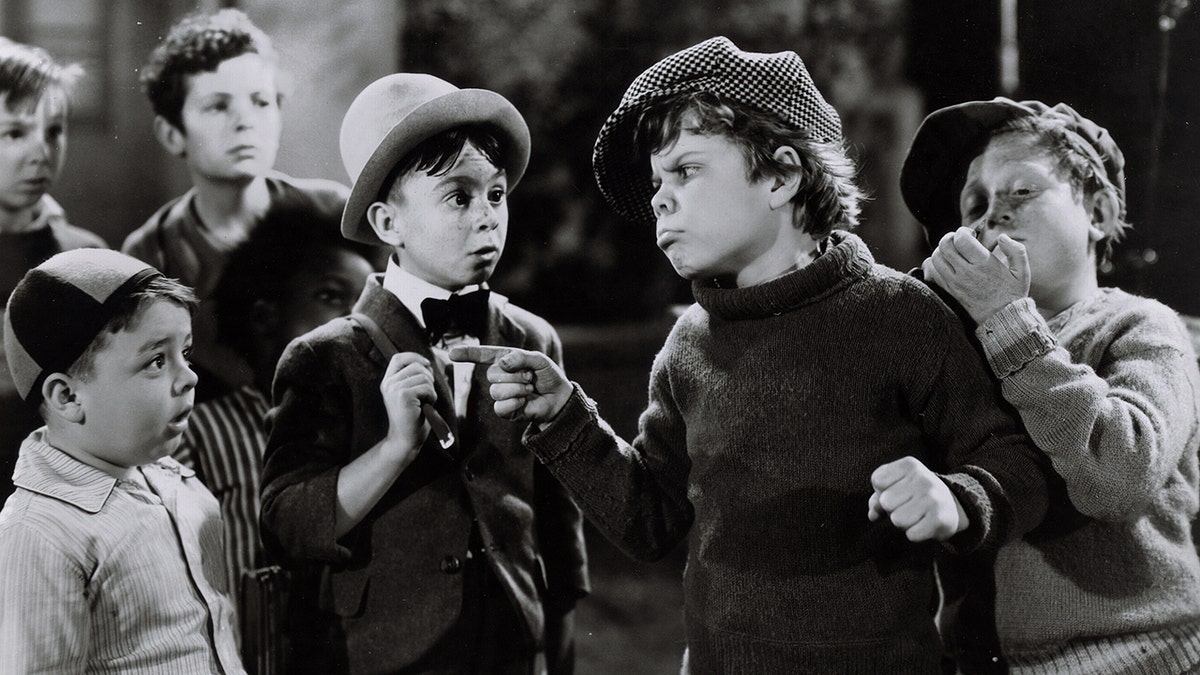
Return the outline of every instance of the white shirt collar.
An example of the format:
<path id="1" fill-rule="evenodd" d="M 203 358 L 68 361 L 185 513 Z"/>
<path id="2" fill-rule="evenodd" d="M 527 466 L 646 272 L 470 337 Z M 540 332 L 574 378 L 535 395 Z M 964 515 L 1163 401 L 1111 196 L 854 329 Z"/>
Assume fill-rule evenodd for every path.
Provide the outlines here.
<path id="1" fill-rule="evenodd" d="M 382 284 L 383 288 L 397 297 L 404 306 L 408 309 L 424 328 L 424 323 L 421 307 L 421 302 L 428 297 L 443 300 L 448 299 L 454 293 L 424 280 L 401 268 L 394 255 L 389 256 Z M 467 293 L 486 287 L 486 284 L 471 284 L 456 292 L 460 294 Z"/>

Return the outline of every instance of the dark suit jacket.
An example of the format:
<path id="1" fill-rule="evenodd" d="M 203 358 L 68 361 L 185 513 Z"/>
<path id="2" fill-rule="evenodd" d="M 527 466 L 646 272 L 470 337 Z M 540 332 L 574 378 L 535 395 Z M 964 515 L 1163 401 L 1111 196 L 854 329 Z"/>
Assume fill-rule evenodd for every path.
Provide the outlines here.
<path id="1" fill-rule="evenodd" d="M 445 457 L 432 433 L 416 457 L 359 525 L 337 541 L 334 534 L 338 470 L 385 437 L 388 422 L 379 388 L 386 362 L 367 334 L 349 320 L 340 318 L 291 342 L 277 368 L 264 471 L 261 516 L 263 541 L 271 557 L 296 570 L 319 568 L 322 588 L 313 599 L 343 644 L 328 645 L 331 650 L 343 649 L 368 672 L 393 672 L 411 663 L 435 643 L 458 618 L 463 601 L 462 569 L 473 521 L 476 517 L 489 563 L 524 622 L 530 644 L 541 644 L 544 627 L 543 602 L 547 595 L 572 601 L 588 592 L 581 514 L 561 486 L 520 442 L 524 427 L 495 416 L 483 367 L 476 367 L 465 421 L 459 425 L 444 375 L 436 367 L 437 409 L 455 432 L 454 461 Z M 481 342 L 541 351 L 561 361 L 561 342 L 549 323 L 492 293 L 488 329 Z M 382 288 L 382 275 L 371 276 L 354 310 L 372 318 L 400 351 L 416 352 L 437 363 L 418 322 L 396 297 Z"/>

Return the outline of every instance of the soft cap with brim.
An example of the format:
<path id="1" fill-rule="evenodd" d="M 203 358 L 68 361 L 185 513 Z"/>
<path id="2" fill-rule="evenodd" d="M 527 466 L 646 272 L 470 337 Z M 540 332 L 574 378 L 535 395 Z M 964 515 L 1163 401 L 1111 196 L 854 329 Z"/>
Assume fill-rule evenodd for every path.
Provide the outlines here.
<path id="1" fill-rule="evenodd" d="M 900 181 L 901 193 L 908 208 L 924 227 L 931 246 L 935 246 L 942 236 L 960 226 L 959 199 L 969 165 L 984 149 L 994 131 L 1013 120 L 1024 117 L 1045 117 L 1061 122 L 1079 140 L 1075 145 L 1101 169 L 1116 188 L 1123 204 L 1125 187 L 1124 156 L 1107 130 L 1081 115 L 1064 102 L 1050 107 L 1039 101 L 1014 101 L 1001 96 L 989 101 L 973 101 L 942 108 L 928 115 L 918 129 L 901 170 Z"/>
<path id="2" fill-rule="evenodd" d="M 42 384 L 50 374 L 67 372 L 109 322 L 121 301 L 142 288 L 152 279 L 163 276 L 152 266 L 116 251 L 88 248 L 59 253 L 26 273 L 10 295 L 4 318 L 4 342 L 7 361 L 19 394 L 29 404 L 36 407 L 42 402 Z"/>
<path id="3" fill-rule="evenodd" d="M 655 102 L 672 95 L 693 92 L 710 92 L 740 103 L 779 115 L 783 121 L 797 128 L 809 130 L 815 140 L 840 144 L 842 140 L 841 122 L 837 113 L 825 100 L 816 87 L 800 57 L 795 52 L 759 53 L 742 51 L 729 38 L 718 36 L 666 57 L 635 78 L 600 131 L 594 147 L 593 170 L 600 190 L 610 205 L 623 217 L 638 223 L 655 221 L 650 202 L 653 192 L 647 157 L 637 155 L 634 140 L 635 126 L 642 111 Z"/>
<path id="4" fill-rule="evenodd" d="M 524 119 L 512 104 L 498 93 L 481 89 L 461 89 L 432 75 L 407 73 L 387 75 L 370 84 L 355 98 L 344 117 L 340 134 L 340 150 L 345 168 L 352 182 L 351 193 L 343 213 L 341 231 L 346 238 L 371 244 L 381 243 L 364 217 L 368 207 L 379 198 L 383 182 L 398 162 L 425 140 L 439 133 L 464 125 L 488 125 L 496 132 L 503 147 L 507 183 L 510 190 L 519 182 L 528 163 L 530 152 L 530 134 Z"/>

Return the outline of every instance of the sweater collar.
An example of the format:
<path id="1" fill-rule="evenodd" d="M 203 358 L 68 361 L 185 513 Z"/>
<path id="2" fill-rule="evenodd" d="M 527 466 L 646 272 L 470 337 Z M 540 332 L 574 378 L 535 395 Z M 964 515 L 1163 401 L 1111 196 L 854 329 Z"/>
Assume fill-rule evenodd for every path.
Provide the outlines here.
<path id="1" fill-rule="evenodd" d="M 818 258 L 804 267 L 763 283 L 743 288 L 721 288 L 712 280 L 693 282 L 693 293 L 697 302 L 709 313 L 726 320 L 755 319 L 778 315 L 818 301 L 838 291 L 868 274 L 875 261 L 863 241 L 851 232 L 836 230 L 830 235 L 828 250 Z"/>

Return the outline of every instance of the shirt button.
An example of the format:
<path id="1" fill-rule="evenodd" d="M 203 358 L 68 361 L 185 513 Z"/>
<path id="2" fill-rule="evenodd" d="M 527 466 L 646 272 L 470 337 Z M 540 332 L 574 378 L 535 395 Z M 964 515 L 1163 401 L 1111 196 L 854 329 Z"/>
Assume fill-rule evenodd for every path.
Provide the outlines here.
<path id="1" fill-rule="evenodd" d="M 463 471 L 463 474 L 466 481 L 470 482 L 474 480 L 476 476 L 474 471 L 468 466 L 466 466 Z"/>
<path id="2" fill-rule="evenodd" d="M 442 560 L 440 564 L 440 571 L 446 574 L 456 574 L 460 572 L 462 567 L 462 562 L 456 555 L 447 555 Z"/>

